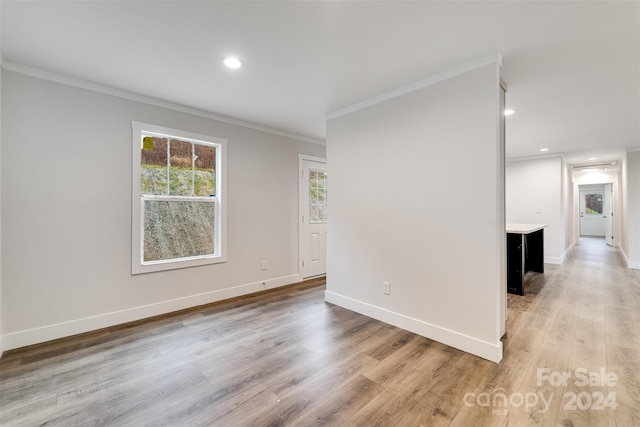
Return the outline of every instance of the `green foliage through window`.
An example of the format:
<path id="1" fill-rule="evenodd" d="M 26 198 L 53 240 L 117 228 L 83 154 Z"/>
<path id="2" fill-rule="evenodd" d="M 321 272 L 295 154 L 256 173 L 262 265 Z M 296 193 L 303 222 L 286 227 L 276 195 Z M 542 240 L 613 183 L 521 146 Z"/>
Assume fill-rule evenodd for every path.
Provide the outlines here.
<path id="1" fill-rule="evenodd" d="M 169 195 L 207 197 L 215 196 L 215 176 L 216 152 L 214 146 L 200 144 L 193 142 L 149 136 L 144 136 L 141 151 L 141 193 L 145 195 Z"/>

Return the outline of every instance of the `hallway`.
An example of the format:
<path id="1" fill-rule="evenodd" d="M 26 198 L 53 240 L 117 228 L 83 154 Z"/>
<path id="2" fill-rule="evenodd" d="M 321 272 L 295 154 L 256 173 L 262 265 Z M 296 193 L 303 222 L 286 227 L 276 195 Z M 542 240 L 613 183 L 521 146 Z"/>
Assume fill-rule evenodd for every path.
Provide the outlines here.
<path id="1" fill-rule="evenodd" d="M 541 393 L 554 395 L 550 408 L 544 414 L 535 410 L 528 414 L 522 411 L 510 411 L 508 425 L 619 426 L 640 425 L 640 271 L 627 268 L 618 249 L 606 245 L 603 237 L 582 237 L 564 265 L 545 265 L 546 273 L 529 275 L 524 296 L 509 295 L 508 306 L 507 337 L 504 341 L 505 349 L 504 363 L 511 365 L 530 366 L 517 388 L 522 393 Z M 618 380 L 615 386 L 583 386 L 574 373 L 579 367 L 591 372 L 615 373 Z M 565 386 L 551 386 L 547 380 L 538 385 L 537 368 L 548 368 L 553 372 L 570 374 Z M 613 392 L 617 407 L 613 412 L 610 405 L 603 405 L 602 411 L 594 409 L 601 392 L 605 399 Z M 508 387 L 498 381 L 495 386 Z M 580 405 L 591 410 L 580 410 Z"/>

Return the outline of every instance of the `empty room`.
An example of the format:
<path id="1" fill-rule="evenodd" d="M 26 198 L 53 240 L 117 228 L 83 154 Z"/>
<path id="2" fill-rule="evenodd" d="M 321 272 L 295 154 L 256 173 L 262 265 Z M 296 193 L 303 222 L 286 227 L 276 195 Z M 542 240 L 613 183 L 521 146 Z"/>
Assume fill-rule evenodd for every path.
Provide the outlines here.
<path id="1" fill-rule="evenodd" d="M 537 1 L 0 1 L 0 425 L 109 426 L 640 426 L 640 2 L 628 1 L 584 2 Z"/>

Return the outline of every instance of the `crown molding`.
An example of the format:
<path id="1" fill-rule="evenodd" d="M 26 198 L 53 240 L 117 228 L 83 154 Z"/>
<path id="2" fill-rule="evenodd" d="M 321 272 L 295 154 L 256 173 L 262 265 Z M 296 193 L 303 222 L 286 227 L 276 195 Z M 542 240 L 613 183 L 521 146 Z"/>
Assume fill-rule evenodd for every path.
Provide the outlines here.
<path id="1" fill-rule="evenodd" d="M 172 102 L 120 89 L 94 82 L 56 73 L 33 67 L 11 62 L 3 62 L 0 56 L 0 65 L 3 69 L 28 76 L 50 81 L 74 87 L 146 104 L 188 114 L 267 133 L 319 145 L 325 145 L 325 141 L 315 138 L 286 131 L 230 117 Z"/>
<path id="2" fill-rule="evenodd" d="M 564 153 L 552 153 L 548 154 L 544 154 L 534 155 L 515 157 L 506 157 L 505 160 L 507 163 L 523 161 L 539 160 L 553 158 L 561 158 L 566 164 L 566 159 Z"/>
<path id="3" fill-rule="evenodd" d="M 482 67 L 490 64 L 497 63 L 500 67 L 502 64 L 502 55 L 499 53 L 495 53 L 433 75 L 413 83 L 383 94 L 381 94 L 349 106 L 327 113 L 325 119 L 329 120 L 390 100 L 452 78 Z"/>

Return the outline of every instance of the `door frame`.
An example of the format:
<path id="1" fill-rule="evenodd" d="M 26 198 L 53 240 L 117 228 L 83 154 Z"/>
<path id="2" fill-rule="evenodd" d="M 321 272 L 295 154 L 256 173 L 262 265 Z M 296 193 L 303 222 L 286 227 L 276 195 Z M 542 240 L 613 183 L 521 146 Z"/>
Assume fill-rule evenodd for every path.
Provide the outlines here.
<path id="1" fill-rule="evenodd" d="M 302 281 L 303 277 L 302 264 L 303 225 L 302 218 L 303 213 L 301 209 L 301 201 L 303 200 L 305 187 L 302 181 L 305 161 L 311 161 L 327 164 L 326 158 L 303 154 L 298 154 L 298 220 L 298 259 L 297 263 L 298 269 L 298 275 Z"/>
<path id="2" fill-rule="evenodd" d="M 587 185 L 583 184 L 579 186 L 579 202 L 580 218 L 578 221 L 579 234 L 581 238 L 583 236 L 588 236 L 605 237 L 606 233 L 606 227 L 604 226 L 605 216 L 606 214 L 604 210 L 605 208 L 605 197 L 611 198 L 611 195 L 606 196 L 606 186 L 611 184 L 589 184 Z M 583 228 L 585 216 L 584 218 L 582 215 L 587 215 L 583 209 L 583 204 L 585 204 L 585 210 L 586 208 L 586 204 L 584 198 L 584 196 L 589 193 L 598 194 L 602 195 L 603 208 L 603 212 L 600 216 L 600 220 L 603 221 L 602 224 L 605 229 L 603 232 L 603 236 L 594 235 L 590 234 L 585 234 L 585 230 Z"/>
<path id="3" fill-rule="evenodd" d="M 574 172 L 572 177 L 573 185 L 573 215 L 571 215 L 572 231 L 572 241 L 574 246 L 579 245 L 580 233 L 580 227 L 579 223 L 580 217 L 580 203 L 579 198 L 580 186 L 612 184 L 612 192 L 611 205 L 613 213 L 612 223 L 613 247 L 620 247 L 620 238 L 615 236 L 620 236 L 621 225 L 620 221 L 621 217 L 621 210 L 619 178 L 619 170 L 613 170 L 600 173 L 592 173 Z"/>
<path id="4" fill-rule="evenodd" d="M 610 246 L 615 247 L 614 242 L 614 217 L 613 184 L 607 182 L 604 186 L 603 211 L 605 223 L 605 243 Z"/>

